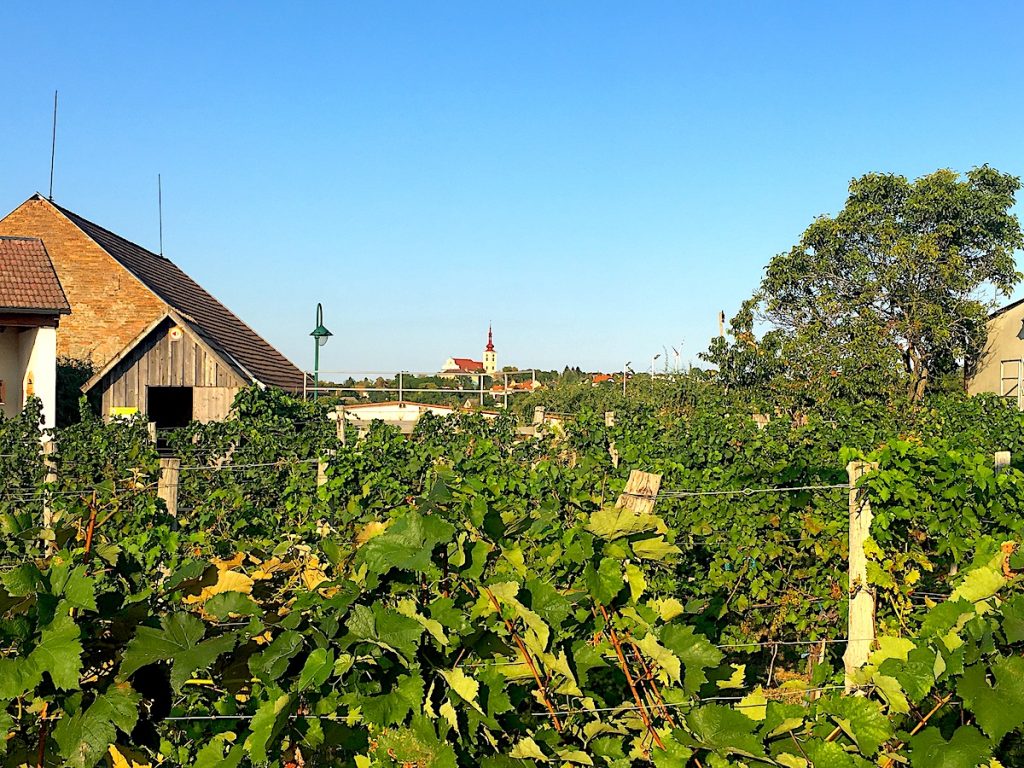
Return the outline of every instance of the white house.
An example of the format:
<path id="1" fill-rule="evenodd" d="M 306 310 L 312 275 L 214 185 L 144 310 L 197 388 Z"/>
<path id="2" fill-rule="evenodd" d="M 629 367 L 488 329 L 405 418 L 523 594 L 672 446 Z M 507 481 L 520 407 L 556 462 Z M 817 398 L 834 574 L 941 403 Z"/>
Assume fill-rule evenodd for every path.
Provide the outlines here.
<path id="1" fill-rule="evenodd" d="M 60 316 L 71 313 L 70 306 L 42 241 L 37 238 L 0 237 L 0 412 L 6 417 L 15 416 L 21 411 L 29 397 L 36 396 L 43 402 L 44 428 L 54 427 L 56 404 L 56 335 Z"/>

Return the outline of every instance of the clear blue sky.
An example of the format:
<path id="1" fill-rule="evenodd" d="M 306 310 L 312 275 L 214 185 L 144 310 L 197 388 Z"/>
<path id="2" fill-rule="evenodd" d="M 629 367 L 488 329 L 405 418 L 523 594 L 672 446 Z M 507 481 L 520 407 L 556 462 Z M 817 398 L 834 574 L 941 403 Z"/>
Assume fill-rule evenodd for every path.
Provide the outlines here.
<path id="1" fill-rule="evenodd" d="M 1015 2 L 801 3 L 589 2 L 547 3 L 8 3 L 3 12 L 4 110 L 0 125 L 0 208 L 5 213 L 48 185 L 52 93 L 60 90 L 55 200 L 155 251 L 157 244 L 156 174 L 163 174 L 165 253 L 301 366 L 309 368 L 315 303 L 322 300 L 334 338 L 324 351 L 323 367 L 435 369 L 449 355 L 479 355 L 492 319 L 501 364 L 618 369 L 628 359 L 638 368 L 664 345 L 684 344 L 684 359 L 707 347 L 720 308 L 730 315 L 757 284 L 766 261 L 795 242 L 815 215 L 840 209 L 850 178 L 874 170 L 917 176 L 943 166 L 961 170 L 985 163 L 1015 174 L 1024 174 L 1024 54 L 1020 43 L 1024 6 Z"/>

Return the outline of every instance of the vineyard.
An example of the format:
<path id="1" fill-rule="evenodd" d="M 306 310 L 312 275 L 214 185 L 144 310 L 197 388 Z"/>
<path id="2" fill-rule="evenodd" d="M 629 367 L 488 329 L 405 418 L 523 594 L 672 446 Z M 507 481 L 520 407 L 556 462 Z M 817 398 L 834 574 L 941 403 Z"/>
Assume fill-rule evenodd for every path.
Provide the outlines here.
<path id="1" fill-rule="evenodd" d="M 181 429 L 162 438 L 178 461 L 173 516 L 162 497 L 160 457 L 144 422 L 86 419 L 55 434 L 53 453 L 43 453 L 37 407 L 0 424 L 0 735 L 0 763 L 12 766 L 307 766 L 512 768 L 529 765 L 838 768 L 969 768 L 1024 765 L 1020 731 L 1024 721 L 1024 556 L 1016 550 L 1024 525 L 1024 417 L 994 398 L 937 400 L 900 420 L 869 405 L 802 419 L 774 418 L 764 425 L 726 407 L 618 410 L 613 424 L 601 412 L 582 410 L 558 432 L 522 438 L 512 417 L 424 417 L 410 438 L 381 424 L 341 441 L 324 407 L 253 389 L 239 394 L 233 419 Z M 865 582 L 849 582 L 851 494 L 872 509 Z M 848 604 L 861 593 L 873 596 L 875 638 L 850 637 Z M 850 646 L 870 641 L 868 661 L 848 680 L 842 658 Z M 656 493 L 625 492 L 634 469 L 660 477 Z M 868 462 L 869 471 L 851 487 L 849 463 Z M 996 450 L 1011 451 L 1010 466 L 995 467 Z"/>

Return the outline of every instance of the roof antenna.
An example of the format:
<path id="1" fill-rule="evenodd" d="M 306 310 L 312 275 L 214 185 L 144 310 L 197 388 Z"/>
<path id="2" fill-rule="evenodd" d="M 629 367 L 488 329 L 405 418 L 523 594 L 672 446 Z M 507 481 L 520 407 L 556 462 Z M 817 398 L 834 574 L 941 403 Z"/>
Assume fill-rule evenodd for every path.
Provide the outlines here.
<path id="1" fill-rule="evenodd" d="M 57 101 L 58 93 L 55 89 L 54 98 L 52 129 L 51 160 L 49 192 L 48 198 L 51 203 L 53 202 L 53 188 L 54 166 L 56 134 L 57 118 Z"/>
<path id="2" fill-rule="evenodd" d="M 159 229 L 159 254 L 162 259 L 164 255 L 163 250 L 162 221 L 162 189 L 161 176 L 158 172 L 158 207 Z"/>

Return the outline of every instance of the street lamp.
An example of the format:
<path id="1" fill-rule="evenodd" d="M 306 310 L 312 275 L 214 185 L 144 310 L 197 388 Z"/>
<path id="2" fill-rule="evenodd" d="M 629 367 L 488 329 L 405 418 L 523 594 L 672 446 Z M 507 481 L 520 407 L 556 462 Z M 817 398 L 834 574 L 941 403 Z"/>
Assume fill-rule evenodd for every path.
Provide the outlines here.
<path id="1" fill-rule="evenodd" d="M 652 357 L 651 369 L 652 391 L 654 391 L 655 369 L 655 364 L 656 360 L 660 358 L 662 354 L 658 353 Z"/>
<path id="2" fill-rule="evenodd" d="M 314 339 L 315 346 L 314 369 L 314 387 L 313 398 L 315 402 L 318 398 L 319 374 L 319 355 L 320 347 L 326 344 L 329 337 L 333 335 L 323 324 L 323 315 L 322 304 L 318 302 L 316 313 L 316 327 L 310 334 Z"/>
<path id="3" fill-rule="evenodd" d="M 627 375 L 631 370 L 630 366 L 632 362 L 628 361 L 624 365 L 623 369 L 622 382 L 622 393 L 624 398 L 626 395 L 626 387 Z"/>

